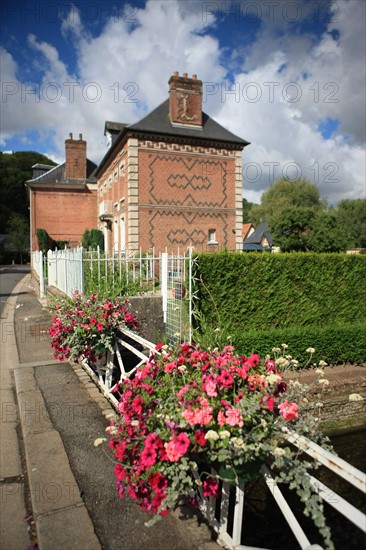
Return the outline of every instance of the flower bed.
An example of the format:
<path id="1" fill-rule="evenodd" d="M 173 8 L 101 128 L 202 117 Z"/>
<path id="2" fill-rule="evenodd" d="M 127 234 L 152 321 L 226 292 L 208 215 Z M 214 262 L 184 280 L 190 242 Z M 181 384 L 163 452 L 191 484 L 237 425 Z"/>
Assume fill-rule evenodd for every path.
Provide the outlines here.
<path id="1" fill-rule="evenodd" d="M 117 331 L 123 327 L 134 329 L 139 326 L 139 322 L 130 310 L 128 301 L 119 297 L 112 299 L 105 299 L 101 300 L 97 293 L 86 296 L 76 292 L 71 299 L 65 297 L 55 308 L 55 314 L 53 318 L 53 323 L 49 331 L 55 359 L 63 360 L 78 360 L 85 357 L 89 364 L 95 367 L 107 351 L 113 352 Z"/>
<path id="2" fill-rule="evenodd" d="M 119 410 L 120 416 L 112 422 L 109 431 L 111 435 L 110 446 L 117 462 L 114 468 L 118 490 L 121 497 L 126 493 L 153 516 L 150 524 L 173 508 L 184 498 L 195 500 L 199 488 L 205 497 L 218 497 L 221 479 L 235 485 L 259 475 L 260 465 L 265 462 L 277 474 L 277 479 L 295 488 L 303 503 L 305 514 L 311 515 L 323 537 L 328 548 L 332 548 L 329 530 L 325 524 L 321 499 L 312 488 L 306 470 L 316 467 L 312 462 L 299 460 L 298 451 L 290 448 L 283 435 L 283 428 L 288 426 L 316 441 L 323 441 L 317 430 L 317 418 L 300 413 L 298 399 L 302 399 L 299 385 L 294 383 L 288 388 L 278 370 L 283 358 L 262 360 L 256 353 L 248 358 L 236 355 L 233 346 L 226 346 L 221 350 L 206 351 L 188 344 L 181 344 L 174 351 L 159 343 L 146 365 L 137 370 L 133 379 L 122 381 L 114 390 L 120 392 Z"/>

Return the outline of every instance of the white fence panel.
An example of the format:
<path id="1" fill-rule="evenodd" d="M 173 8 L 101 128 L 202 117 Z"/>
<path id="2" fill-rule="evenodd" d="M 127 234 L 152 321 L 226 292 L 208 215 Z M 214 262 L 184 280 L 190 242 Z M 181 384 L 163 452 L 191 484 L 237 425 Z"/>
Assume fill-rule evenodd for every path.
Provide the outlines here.
<path id="1" fill-rule="evenodd" d="M 68 296 L 72 296 L 75 291 L 84 292 L 83 267 L 82 248 L 69 250 L 69 249 L 50 251 L 47 252 L 48 274 L 48 284 L 57 288 Z"/>
<path id="2" fill-rule="evenodd" d="M 40 297 L 43 298 L 45 297 L 45 283 L 44 276 L 45 278 L 44 269 L 44 256 L 42 251 L 35 251 L 31 253 L 31 264 L 32 268 L 36 273 L 39 279 Z"/>

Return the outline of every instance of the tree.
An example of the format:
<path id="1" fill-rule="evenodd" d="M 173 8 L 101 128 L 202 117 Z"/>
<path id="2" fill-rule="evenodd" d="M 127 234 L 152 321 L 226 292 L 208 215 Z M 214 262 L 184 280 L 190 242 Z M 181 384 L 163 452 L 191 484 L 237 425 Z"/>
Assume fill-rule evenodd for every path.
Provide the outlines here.
<path id="1" fill-rule="evenodd" d="M 339 252 L 347 250 L 347 238 L 344 229 L 337 218 L 336 214 L 332 211 L 320 213 L 315 221 L 313 228 L 309 235 L 308 244 L 309 249 L 316 252 Z"/>
<path id="2" fill-rule="evenodd" d="M 26 152 L 4 153 L 0 152 L 0 233 L 5 233 L 9 221 L 14 214 L 21 214 L 27 221 L 29 217 L 28 204 L 28 200 L 25 185 L 25 181 L 32 178 L 32 165 L 39 163 L 51 165 L 56 164 L 44 155 L 34 152 Z"/>
<path id="3" fill-rule="evenodd" d="M 82 246 L 86 249 L 90 249 L 95 250 L 99 247 L 101 251 L 104 251 L 104 236 L 102 231 L 98 229 L 94 229 L 88 230 L 87 228 L 84 232 L 82 239 Z"/>
<path id="4" fill-rule="evenodd" d="M 11 241 L 12 246 L 14 251 L 18 253 L 20 262 L 22 265 L 24 255 L 29 252 L 29 226 L 28 221 L 25 217 L 18 214 L 12 214 L 8 222 L 6 229 Z"/>
<path id="5" fill-rule="evenodd" d="M 342 227 L 347 239 L 347 248 L 361 248 L 366 247 L 366 199 L 357 199 L 353 200 L 345 199 L 338 203 L 335 212 L 335 214 L 339 222 Z"/>
<path id="6" fill-rule="evenodd" d="M 267 222 L 275 245 L 280 246 L 283 251 L 305 251 L 309 249 L 309 237 L 320 212 L 326 207 L 325 203 L 321 201 L 319 189 L 313 184 L 304 179 L 292 181 L 280 179 L 268 188 L 261 197 L 261 204 L 252 206 L 250 214 L 256 224 L 262 221 Z"/>
<path id="7" fill-rule="evenodd" d="M 253 223 L 250 217 L 250 212 L 252 208 L 254 205 L 254 203 L 252 203 L 243 198 L 242 202 L 243 212 L 243 223 Z"/>

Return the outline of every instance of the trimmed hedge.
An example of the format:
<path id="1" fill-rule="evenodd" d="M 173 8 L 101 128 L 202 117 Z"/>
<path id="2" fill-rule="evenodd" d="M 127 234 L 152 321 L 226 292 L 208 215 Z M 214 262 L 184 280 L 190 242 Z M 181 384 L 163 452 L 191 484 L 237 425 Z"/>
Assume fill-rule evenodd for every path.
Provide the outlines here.
<path id="1" fill-rule="evenodd" d="M 335 326 L 363 322 L 366 317 L 366 255 L 299 253 L 277 254 L 265 253 L 261 254 L 229 252 L 199 254 L 196 259 L 194 276 L 198 285 L 198 299 L 196 305 L 207 320 L 215 326 L 227 327 L 232 331 L 246 331 L 296 327 L 318 327 Z"/>
<path id="2" fill-rule="evenodd" d="M 360 364 L 366 361 L 366 323 L 358 323 L 349 325 L 329 326 L 320 328 L 312 327 L 277 329 L 262 331 L 236 332 L 232 337 L 232 341 L 238 353 L 249 356 L 252 352 L 264 356 L 269 353 L 273 358 L 272 348 L 279 347 L 285 342 L 288 346 L 286 353 L 299 361 L 299 369 L 307 363 L 311 355 L 305 351 L 309 346 L 316 350 L 310 363 L 317 363 L 321 360 L 326 361 L 329 365 L 344 364 Z"/>

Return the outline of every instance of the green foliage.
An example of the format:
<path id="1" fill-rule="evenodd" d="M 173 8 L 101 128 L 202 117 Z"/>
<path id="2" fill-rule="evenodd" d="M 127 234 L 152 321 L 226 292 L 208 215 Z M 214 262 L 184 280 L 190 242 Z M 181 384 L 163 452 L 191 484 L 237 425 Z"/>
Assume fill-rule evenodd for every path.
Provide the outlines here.
<path id="1" fill-rule="evenodd" d="M 122 262 L 107 260 L 103 254 L 101 254 L 99 260 L 91 255 L 90 257 L 85 257 L 84 262 L 84 271 L 85 293 L 97 293 L 103 298 L 122 296 L 133 296 L 144 293 L 146 291 L 151 289 L 142 283 L 139 277 L 134 277 L 127 271 L 125 266 Z"/>
<path id="2" fill-rule="evenodd" d="M 82 239 L 82 246 L 87 250 L 95 250 L 99 247 L 100 251 L 104 251 L 104 236 L 102 231 L 98 229 L 94 229 L 88 230 L 87 228 L 84 232 Z"/>
<path id="3" fill-rule="evenodd" d="M 282 179 L 270 186 L 262 196 L 260 205 L 252 205 L 247 215 L 247 220 L 256 226 L 262 221 L 267 222 L 275 245 L 280 247 L 283 252 L 296 251 L 335 252 L 344 251 L 348 248 L 362 246 L 361 242 L 366 242 L 366 200 L 352 201 L 342 201 L 336 209 L 328 208 L 326 201 L 320 199 L 320 192 L 316 185 L 304 180 L 291 181 Z"/>
<path id="4" fill-rule="evenodd" d="M 39 251 L 40 249 L 43 253 L 47 253 L 47 252 L 51 247 L 51 238 L 46 230 L 42 228 L 38 228 L 36 231 L 36 236 L 37 236 Z"/>
<path id="5" fill-rule="evenodd" d="M 251 218 L 250 215 L 251 210 L 255 204 L 248 201 L 247 201 L 244 197 L 242 201 L 243 215 L 243 223 L 253 223 Z"/>
<path id="6" fill-rule="evenodd" d="M 276 246 L 280 246 L 283 251 L 304 251 L 308 250 L 308 235 L 312 228 L 317 214 L 322 208 L 319 189 L 313 184 L 303 179 L 295 181 L 289 181 L 285 179 L 280 179 L 268 188 L 261 198 L 261 205 L 253 210 L 256 220 L 256 224 L 260 221 L 266 221 L 272 234 L 273 240 Z"/>
<path id="7" fill-rule="evenodd" d="M 312 230 L 309 235 L 307 243 L 309 250 L 317 252 L 339 252 L 347 250 L 347 245 L 350 241 L 347 238 L 345 229 L 341 224 L 333 211 L 328 212 L 323 212 L 317 216 Z"/>
<path id="8" fill-rule="evenodd" d="M 271 254 L 216 253 L 198 255 L 194 277 L 197 281 L 198 295 L 197 306 L 209 323 L 216 327 L 227 327 L 230 332 L 235 331 L 263 330 L 278 328 L 341 325 L 348 323 L 363 322 L 366 317 L 366 256 L 360 255 L 301 253 Z"/>
<path id="9" fill-rule="evenodd" d="M 318 362 L 322 360 L 330 365 L 343 364 L 360 364 L 366 361 L 366 323 L 358 323 L 335 326 L 331 325 L 320 328 L 314 327 L 298 327 L 258 331 L 252 330 L 244 332 L 239 330 L 231 334 L 231 339 L 238 353 L 250 356 L 254 351 L 262 356 L 272 353 L 272 349 L 284 343 L 288 344 L 290 352 L 299 362 L 299 367 L 309 366 L 309 353 L 305 351 L 310 347 L 314 348 L 315 352 L 312 356 L 312 361 Z"/>
<path id="10" fill-rule="evenodd" d="M 10 219 L 13 214 L 19 214 L 28 220 L 29 216 L 27 192 L 24 184 L 26 180 L 31 179 L 32 175 L 32 165 L 39 163 L 52 165 L 56 164 L 44 155 L 34 152 L 26 152 L 4 153 L 0 152 L 0 233 L 5 233 L 8 224 Z"/>
<path id="11" fill-rule="evenodd" d="M 359 248 L 366 247 L 366 199 L 361 199 L 351 200 L 347 199 L 340 201 L 336 207 L 335 214 L 347 238 L 347 248 Z"/>
<path id="12" fill-rule="evenodd" d="M 12 214 L 9 219 L 8 224 L 6 229 L 11 241 L 12 248 L 19 256 L 20 263 L 23 263 L 23 256 L 28 254 L 29 250 L 29 229 L 28 220 L 23 216 L 19 214 Z"/>

